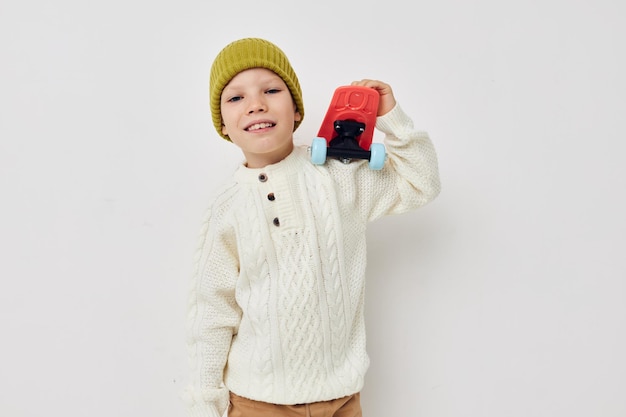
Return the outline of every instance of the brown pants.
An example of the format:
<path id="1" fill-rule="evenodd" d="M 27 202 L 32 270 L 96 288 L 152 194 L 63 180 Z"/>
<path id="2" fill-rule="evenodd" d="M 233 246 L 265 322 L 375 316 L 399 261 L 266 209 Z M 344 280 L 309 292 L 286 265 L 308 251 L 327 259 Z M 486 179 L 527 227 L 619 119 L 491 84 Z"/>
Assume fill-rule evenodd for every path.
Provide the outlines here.
<path id="1" fill-rule="evenodd" d="M 362 413 L 359 393 L 333 400 L 312 403 L 308 404 L 288 405 L 279 405 L 256 401 L 244 398 L 233 393 L 230 393 L 230 403 L 227 415 L 229 417 L 362 417 Z"/>

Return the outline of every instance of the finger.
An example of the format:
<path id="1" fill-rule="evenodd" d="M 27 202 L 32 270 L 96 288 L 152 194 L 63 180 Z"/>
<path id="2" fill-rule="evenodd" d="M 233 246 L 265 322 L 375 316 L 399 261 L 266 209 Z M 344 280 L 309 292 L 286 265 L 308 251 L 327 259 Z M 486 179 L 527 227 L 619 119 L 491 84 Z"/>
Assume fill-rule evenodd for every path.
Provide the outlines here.
<path id="1" fill-rule="evenodd" d="M 385 84 L 380 81 L 371 79 L 360 79 L 362 80 L 354 81 L 353 80 L 352 85 L 365 86 L 370 87 L 377 88 L 382 85 L 384 85 Z"/>

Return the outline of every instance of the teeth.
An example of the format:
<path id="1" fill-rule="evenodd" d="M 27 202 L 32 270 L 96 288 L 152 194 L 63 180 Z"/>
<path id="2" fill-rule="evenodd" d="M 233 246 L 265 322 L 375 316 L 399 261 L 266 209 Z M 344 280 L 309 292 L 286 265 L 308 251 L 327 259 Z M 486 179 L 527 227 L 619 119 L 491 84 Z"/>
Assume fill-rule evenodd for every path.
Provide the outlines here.
<path id="1" fill-rule="evenodd" d="M 274 126 L 270 123 L 259 123 L 251 126 L 246 130 L 251 131 L 260 129 L 267 128 Z"/>

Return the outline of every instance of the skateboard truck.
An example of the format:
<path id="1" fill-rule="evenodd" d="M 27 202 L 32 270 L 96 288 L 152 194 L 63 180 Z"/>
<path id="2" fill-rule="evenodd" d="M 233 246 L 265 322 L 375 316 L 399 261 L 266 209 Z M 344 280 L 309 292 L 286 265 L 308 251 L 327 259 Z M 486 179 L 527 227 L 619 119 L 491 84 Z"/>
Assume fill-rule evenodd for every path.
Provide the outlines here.
<path id="1" fill-rule="evenodd" d="M 357 138 L 365 131 L 365 124 L 352 120 L 338 120 L 334 122 L 334 128 L 338 135 L 330 141 L 327 151 L 327 156 L 339 158 L 344 163 L 348 163 L 353 159 L 370 159 L 371 152 L 365 150 L 359 146 Z"/>

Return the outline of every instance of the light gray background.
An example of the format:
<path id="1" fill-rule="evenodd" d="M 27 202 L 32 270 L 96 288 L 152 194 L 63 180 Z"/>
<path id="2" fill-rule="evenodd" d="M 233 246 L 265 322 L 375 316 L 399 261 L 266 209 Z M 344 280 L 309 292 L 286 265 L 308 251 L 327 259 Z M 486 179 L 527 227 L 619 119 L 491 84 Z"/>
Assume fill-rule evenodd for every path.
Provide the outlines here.
<path id="1" fill-rule="evenodd" d="M 382 220 L 370 226 L 367 313 L 371 366 L 362 398 L 366 417 L 393 415 L 436 417 L 622 417 L 626 415 L 626 222 L 625 218 L 626 6 L 619 0 L 475 1 L 219 1 L 15 1 L 0 0 L 0 416 L 183 416 L 180 394 L 187 380 L 185 330 L 186 296 L 200 220 L 214 186 L 228 178 L 241 158 L 237 148 L 216 136 L 210 121 L 207 96 L 208 74 L 212 59 L 226 43 L 243 36 L 262 36 L 277 43 L 288 54 L 302 82 L 307 115 L 295 138 L 307 144 L 316 133 L 335 86 L 365 77 L 390 82 L 402 107 L 431 135 L 439 155 L 443 190 L 436 202 L 415 212 Z"/>

